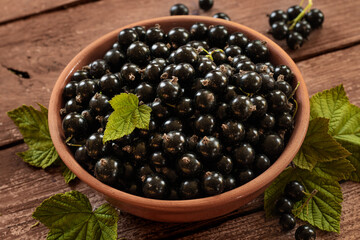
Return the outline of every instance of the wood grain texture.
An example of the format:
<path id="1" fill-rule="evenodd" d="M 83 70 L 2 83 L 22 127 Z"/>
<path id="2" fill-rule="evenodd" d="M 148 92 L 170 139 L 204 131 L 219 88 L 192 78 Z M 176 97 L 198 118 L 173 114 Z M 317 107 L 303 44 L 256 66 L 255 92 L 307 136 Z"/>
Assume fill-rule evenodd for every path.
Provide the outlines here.
<path id="1" fill-rule="evenodd" d="M 29 1 L 27 0 L 15 0 L 17 1 L 9 0 L 0 0 L 0 9 L 2 14 L 0 16 L 0 24 L 6 23 L 21 19 L 27 17 L 36 15 L 41 13 L 58 9 L 62 7 L 66 7 L 73 6 L 87 1 L 85 0 L 50 0 L 52 1 L 44 0 Z"/>
<path id="2" fill-rule="evenodd" d="M 43 14 L 24 20 L 0 26 L 0 66 L 2 75 L 7 68 L 12 68 L 29 73 L 31 79 L 21 79 L 17 76 L 0 75 L 1 85 L 5 86 L 0 89 L 0 100 L 7 100 L 6 104 L 1 108 L 0 121 L 3 125 L 0 129 L 0 147 L 20 139 L 15 127 L 3 112 L 10 110 L 22 104 L 33 104 L 37 102 L 47 105 L 52 87 L 64 67 L 82 48 L 109 31 L 132 22 L 162 16 L 169 16 L 169 7 L 178 1 L 162 1 L 148 0 L 130 1 L 104 0 L 60 11 Z M 316 30 L 311 34 L 309 39 L 299 51 L 288 51 L 294 59 L 303 59 L 318 54 L 353 45 L 360 41 L 358 18 L 360 9 L 360 1 L 343 0 L 340 7 L 336 1 L 326 0 L 318 0 L 314 5 L 324 12 L 326 18 L 323 28 Z M 285 9 L 291 5 L 297 4 L 299 1 L 257 1 L 255 5 L 251 0 L 237 1 L 218 0 L 210 11 L 204 12 L 198 9 L 197 1 L 186 0 L 182 2 L 188 6 L 192 14 L 199 14 L 211 17 L 215 12 L 223 11 L 229 14 L 233 21 L 246 25 L 265 34 L 269 28 L 266 14 L 276 9 Z M 284 49 L 288 50 L 283 41 L 279 43 Z M 11 99 L 6 98 L 11 90 Z"/>

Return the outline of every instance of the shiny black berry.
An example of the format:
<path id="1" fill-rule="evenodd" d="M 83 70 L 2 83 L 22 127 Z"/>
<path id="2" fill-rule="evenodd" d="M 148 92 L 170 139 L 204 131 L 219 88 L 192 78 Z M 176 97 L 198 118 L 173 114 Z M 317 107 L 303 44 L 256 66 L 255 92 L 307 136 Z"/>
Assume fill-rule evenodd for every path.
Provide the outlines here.
<path id="1" fill-rule="evenodd" d="M 188 179 L 190 180 L 185 180 L 180 183 L 179 190 L 179 195 L 181 198 L 182 199 L 193 199 L 199 197 L 201 191 L 200 186 L 198 179 Z"/>
<path id="2" fill-rule="evenodd" d="M 205 89 L 201 89 L 195 93 L 194 100 L 194 104 L 195 108 L 203 112 L 208 112 L 214 109 L 215 109 L 216 103 L 216 98 L 213 92 L 210 91 Z"/>
<path id="3" fill-rule="evenodd" d="M 113 157 L 103 157 L 98 160 L 95 165 L 94 174 L 97 179 L 104 183 L 111 185 L 115 184 L 121 173 L 123 172 L 121 168 L 121 164 L 120 164 L 118 159 Z"/>
<path id="4" fill-rule="evenodd" d="M 267 98 L 268 103 L 269 107 L 273 112 L 277 113 L 284 112 L 287 108 L 288 103 L 289 105 L 286 95 L 282 91 L 278 90 L 274 90 L 270 92 Z"/>
<path id="5" fill-rule="evenodd" d="M 295 202 L 299 201 L 303 199 L 305 195 L 305 189 L 303 185 L 297 181 L 292 181 L 288 183 L 287 184 L 284 191 L 285 195 L 291 199 Z"/>
<path id="6" fill-rule="evenodd" d="M 280 40 L 285 39 L 288 34 L 289 30 L 288 25 L 284 22 L 280 21 L 282 22 L 276 22 L 271 25 L 271 33 L 274 38 L 278 40 Z"/>
<path id="7" fill-rule="evenodd" d="M 253 162 L 255 158 L 255 151 L 251 145 L 247 143 L 241 143 L 234 151 L 234 160 L 239 164 L 242 166 L 250 166 Z"/>
<path id="8" fill-rule="evenodd" d="M 86 69 L 82 70 L 77 70 L 71 77 L 71 81 L 80 82 L 82 80 L 90 78 L 90 76 L 88 70 L 84 70 Z"/>
<path id="9" fill-rule="evenodd" d="M 175 111 L 178 116 L 184 118 L 190 116 L 193 112 L 193 100 L 189 98 L 182 98 L 178 103 L 176 106 Z"/>
<path id="10" fill-rule="evenodd" d="M 229 45 L 236 45 L 242 48 L 243 49 L 245 48 L 249 41 L 249 39 L 244 34 L 239 32 L 236 32 L 229 35 L 228 42 Z"/>
<path id="11" fill-rule="evenodd" d="M 77 94 L 76 99 L 78 102 L 84 105 L 88 102 L 93 95 L 97 92 L 98 88 L 97 82 L 93 80 L 87 79 L 80 81 L 77 88 L 76 93 Z"/>
<path id="12" fill-rule="evenodd" d="M 281 226 L 284 231 L 288 231 L 294 228 L 296 224 L 296 222 L 295 218 L 292 214 L 288 213 L 282 213 L 280 217 L 279 222 Z"/>
<path id="13" fill-rule="evenodd" d="M 262 173 L 266 170 L 271 166 L 271 162 L 269 158 L 264 154 L 257 154 L 254 161 L 254 169 L 257 174 L 261 174 Z"/>
<path id="14" fill-rule="evenodd" d="M 212 0 L 199 0 L 199 7 L 204 10 L 206 11 L 212 8 L 212 7 L 214 3 L 214 1 Z"/>
<path id="15" fill-rule="evenodd" d="M 106 74 L 102 76 L 99 82 L 100 89 L 102 93 L 111 98 L 112 97 L 115 95 L 120 94 L 122 87 L 124 87 L 124 84 L 122 78 L 117 77 L 115 74 Z"/>
<path id="16" fill-rule="evenodd" d="M 175 117 L 171 117 L 173 118 L 170 118 L 165 121 L 164 122 L 161 127 L 161 131 L 164 133 L 167 133 L 171 131 L 175 131 L 182 132 L 183 130 L 183 125 L 181 121 L 177 118 Z"/>
<path id="17" fill-rule="evenodd" d="M 262 142 L 262 149 L 265 154 L 273 159 L 278 157 L 283 151 L 284 147 L 284 142 L 282 138 L 277 134 L 275 133 L 270 133 L 272 134 L 267 134 L 264 138 Z"/>
<path id="18" fill-rule="evenodd" d="M 188 15 L 189 13 L 189 9 L 183 4 L 180 3 L 178 4 L 173 5 L 170 9 L 170 15 Z"/>
<path id="19" fill-rule="evenodd" d="M 163 135 L 163 143 L 162 145 L 164 152 L 170 155 L 177 155 L 181 154 L 185 151 L 186 145 L 186 138 L 184 134 L 180 132 L 176 131 L 172 131 Z"/>
<path id="20" fill-rule="evenodd" d="M 204 175 L 202 183 L 203 191 L 204 189 L 205 194 L 210 196 L 219 194 L 223 192 L 224 191 L 225 183 L 224 179 L 221 173 L 215 172 L 211 172 L 209 171 L 204 174 Z"/>
<path id="21" fill-rule="evenodd" d="M 86 141 L 86 146 L 87 152 L 90 157 L 94 159 L 96 159 L 103 155 L 104 151 L 103 136 L 103 134 L 101 133 L 93 133 Z"/>
<path id="22" fill-rule="evenodd" d="M 223 123 L 221 126 L 220 134 L 223 141 L 228 144 L 233 145 L 239 144 L 244 138 L 245 136 L 245 127 L 239 122 L 234 121 L 230 120 Z"/>
<path id="23" fill-rule="evenodd" d="M 126 59 L 125 55 L 120 51 L 116 49 L 110 49 L 110 50 L 106 52 L 103 58 L 109 67 L 112 73 L 119 72 L 122 65 L 125 63 Z"/>
<path id="24" fill-rule="evenodd" d="M 209 29 L 208 36 L 209 40 L 209 44 L 213 47 L 223 48 L 226 44 L 227 38 L 228 40 L 228 31 L 226 27 L 222 25 L 218 25 Z"/>
<path id="25" fill-rule="evenodd" d="M 123 80 L 126 85 L 131 88 L 135 88 L 141 81 L 141 77 L 140 68 L 135 64 L 131 63 L 127 63 L 122 66 L 120 73 Z"/>
<path id="26" fill-rule="evenodd" d="M 242 185 L 252 180 L 253 178 L 254 180 L 255 175 L 253 171 L 249 168 L 244 168 L 237 171 L 237 182 L 241 185 Z"/>
<path id="27" fill-rule="evenodd" d="M 216 159 L 220 155 L 222 148 L 222 147 L 219 140 L 217 138 L 210 136 L 206 136 L 201 139 L 200 140 L 197 145 L 197 152 L 207 161 L 212 161 Z"/>
<path id="28" fill-rule="evenodd" d="M 170 104 L 174 104 L 177 103 L 180 97 L 181 93 L 181 89 L 179 84 L 178 83 L 178 79 L 176 78 L 172 78 L 174 79 L 167 79 L 160 82 L 157 88 L 157 95 L 161 100 L 162 102 Z"/>
<path id="29" fill-rule="evenodd" d="M 213 133 L 215 126 L 215 121 L 214 117 L 208 114 L 206 115 L 200 115 L 194 122 L 194 128 L 196 133 L 200 136 L 210 135 Z"/>
<path id="30" fill-rule="evenodd" d="M 193 153 L 187 153 L 183 155 L 182 155 L 177 162 L 177 168 L 180 174 L 186 177 L 193 177 L 197 175 L 201 172 L 203 166 L 202 165 L 202 164 Z"/>
<path id="31" fill-rule="evenodd" d="M 192 47 L 185 45 L 184 45 L 180 47 L 174 52 L 174 60 L 175 64 L 184 63 L 188 63 L 194 66 L 197 62 L 198 58 L 198 55 L 196 51 Z"/>
<path id="32" fill-rule="evenodd" d="M 240 88 L 241 88 L 241 90 L 247 93 L 255 93 L 260 90 L 260 89 L 262 85 L 262 79 L 260 75 L 258 73 L 254 72 L 246 72 L 239 77 L 241 78 L 237 78 L 236 82 L 236 86 Z"/>
<path id="33" fill-rule="evenodd" d="M 303 44 L 304 43 L 304 39 L 302 35 L 300 33 L 296 32 L 293 32 L 288 35 L 286 40 L 287 42 L 288 47 L 293 50 L 299 49 Z"/>
<path id="34" fill-rule="evenodd" d="M 307 38 L 309 35 L 312 29 L 310 24 L 305 20 L 303 20 L 295 24 L 294 31 L 300 33 L 304 39 L 308 39 Z"/>
<path id="35" fill-rule="evenodd" d="M 255 106 L 255 110 L 252 113 L 252 117 L 256 117 L 257 118 L 264 116 L 267 111 L 268 107 L 268 106 L 267 102 L 265 98 L 259 95 L 257 95 L 250 98 L 251 103 Z"/>
<path id="36" fill-rule="evenodd" d="M 213 16 L 213 18 L 218 18 L 230 21 L 231 19 L 230 18 L 227 14 L 222 12 L 217 12 L 219 13 L 215 13 Z"/>
<path id="37" fill-rule="evenodd" d="M 152 116 L 156 118 L 154 119 L 163 119 L 169 116 L 169 113 L 168 108 L 165 104 L 164 105 L 160 99 L 155 99 L 153 103 L 151 105 L 152 110 L 151 113 Z"/>
<path id="38" fill-rule="evenodd" d="M 301 225 L 303 226 L 298 227 L 295 233 L 295 239 L 298 240 L 315 240 L 316 238 L 316 232 L 314 228 L 312 226 L 308 225 Z"/>
<path id="39" fill-rule="evenodd" d="M 155 90 L 150 84 L 143 82 L 142 82 L 135 88 L 134 93 L 135 94 L 136 94 L 139 100 L 145 103 L 149 103 L 153 101 L 155 96 Z"/>
<path id="40" fill-rule="evenodd" d="M 64 118 L 62 122 L 62 126 L 64 133 L 66 137 L 82 138 L 82 137 L 86 136 L 87 132 L 88 125 L 87 122 L 80 114 L 76 113 L 68 113 Z"/>
<path id="41" fill-rule="evenodd" d="M 166 36 L 162 29 L 158 26 L 157 26 L 149 28 L 146 32 L 145 39 L 145 41 L 149 47 L 150 46 L 157 42 L 164 42 Z"/>
<path id="42" fill-rule="evenodd" d="M 177 64 L 175 68 L 173 70 L 173 76 L 177 77 L 180 85 L 184 87 L 191 86 L 195 77 L 196 72 L 195 71 L 194 67 L 191 64 L 187 63 L 179 63 L 181 64 Z"/>
<path id="43" fill-rule="evenodd" d="M 155 152 L 150 155 L 149 160 L 150 165 L 154 167 L 154 168 L 158 168 L 165 167 L 167 164 L 167 159 L 162 152 Z"/>
<path id="44" fill-rule="evenodd" d="M 269 16 L 269 24 L 271 25 L 276 22 L 280 21 L 282 22 L 286 22 L 288 19 L 287 13 L 282 10 L 276 10 L 272 12 Z"/>
<path id="45" fill-rule="evenodd" d="M 191 39 L 196 40 L 205 40 L 207 38 L 208 28 L 204 23 L 195 23 L 190 27 L 190 31 Z"/>
<path id="46" fill-rule="evenodd" d="M 138 40 L 140 41 L 144 41 L 145 39 L 146 32 L 145 27 L 141 26 L 136 26 L 132 28 L 136 32 L 138 36 Z"/>
<path id="47" fill-rule="evenodd" d="M 89 107 L 92 112 L 97 115 L 105 115 L 110 109 L 111 111 L 111 106 L 109 102 L 109 98 L 103 94 L 97 93 L 90 99 L 89 103 Z"/>
<path id="48" fill-rule="evenodd" d="M 63 90 L 63 97 L 66 99 L 70 99 L 76 97 L 76 91 L 78 84 L 78 82 L 74 81 L 70 81 L 70 82 L 66 84 Z"/>
<path id="49" fill-rule="evenodd" d="M 220 158 L 216 163 L 216 167 L 217 169 L 220 173 L 225 175 L 230 174 L 233 169 L 233 162 L 231 158 L 227 156 L 224 155 L 220 157 Z"/>
<path id="50" fill-rule="evenodd" d="M 139 66 L 143 67 L 147 65 L 150 60 L 150 50 L 148 46 L 144 43 L 140 41 L 138 41 L 131 43 L 131 44 L 127 49 L 127 57 L 129 61 Z"/>
<path id="51" fill-rule="evenodd" d="M 173 49 L 176 49 L 181 46 L 186 44 L 190 39 L 190 33 L 185 28 L 181 27 L 176 27 L 174 28 L 173 28 L 168 32 L 167 39 L 169 43 Z"/>
<path id="52" fill-rule="evenodd" d="M 268 61 L 270 53 L 269 54 L 269 50 L 266 45 L 266 42 L 259 40 L 254 40 L 250 42 L 249 42 L 245 49 L 245 54 L 255 63 Z"/>
<path id="53" fill-rule="evenodd" d="M 293 202 L 289 199 L 285 197 L 280 197 L 277 201 L 275 207 L 276 211 L 279 213 L 292 213 L 293 206 L 294 206 Z"/>
<path id="54" fill-rule="evenodd" d="M 303 8 L 302 7 L 298 5 L 296 5 L 289 7 L 287 10 L 288 20 L 290 21 L 296 18 L 303 10 Z"/>
<path id="55" fill-rule="evenodd" d="M 318 9 L 311 9 L 305 16 L 305 18 L 310 24 L 313 29 L 321 27 L 323 23 L 324 19 L 324 15 L 322 11 Z"/>
<path id="56" fill-rule="evenodd" d="M 106 74 L 109 69 L 110 69 L 105 60 L 101 59 L 98 59 L 89 64 L 90 72 L 89 70 L 90 75 L 94 78 L 99 78 L 105 74 Z"/>
<path id="57" fill-rule="evenodd" d="M 168 185 L 165 180 L 161 175 L 157 174 L 151 174 L 153 175 L 148 175 L 143 182 L 142 191 L 145 197 L 157 199 L 163 199 L 167 196 L 169 189 L 168 190 Z"/>
<path id="58" fill-rule="evenodd" d="M 122 50 L 126 50 L 130 45 L 132 43 L 138 40 L 139 40 L 139 38 L 137 32 L 133 29 L 125 29 L 121 31 L 120 32 L 118 35 L 118 42 Z"/>
<path id="59" fill-rule="evenodd" d="M 238 95 L 237 97 L 233 99 L 230 103 L 230 107 L 232 112 L 237 120 L 241 121 L 245 121 L 247 119 L 251 116 L 253 109 L 254 111 L 253 105 L 248 97 L 247 97 L 243 95 Z"/>

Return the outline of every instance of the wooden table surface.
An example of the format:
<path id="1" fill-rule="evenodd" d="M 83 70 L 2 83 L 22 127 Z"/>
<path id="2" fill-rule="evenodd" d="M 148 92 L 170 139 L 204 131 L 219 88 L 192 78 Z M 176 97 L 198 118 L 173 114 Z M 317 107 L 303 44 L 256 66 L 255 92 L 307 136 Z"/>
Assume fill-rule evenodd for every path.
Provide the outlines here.
<path id="1" fill-rule="evenodd" d="M 36 221 L 30 217 L 35 208 L 45 199 L 55 194 L 75 189 L 87 195 L 95 208 L 105 202 L 103 198 L 79 180 L 67 185 L 58 169 L 43 170 L 34 168 L 23 162 L 15 153 L 27 149 L 19 132 L 7 116 L 6 112 L 23 104 L 33 105 L 37 102 L 47 106 L 54 83 L 64 67 L 80 50 L 96 39 L 116 28 L 137 21 L 162 16 L 168 16 L 170 7 L 179 1 L 153 0 L 103 0 L 99 1 L 83 0 L 33 0 L 0 0 L 0 132 L 0 239 L 46 239 L 47 229 L 42 225 L 31 227 Z M 314 7 L 321 9 L 326 14 L 323 28 L 313 31 L 308 40 L 299 51 L 290 51 L 283 42 L 279 43 L 296 62 L 305 79 L 310 95 L 314 93 L 343 83 L 351 102 L 360 107 L 360 1 L 348 0 L 341 1 L 325 0 L 314 0 Z M 230 215 L 203 222 L 184 224 L 171 224 L 148 221 L 122 212 L 118 226 L 118 236 L 129 239 L 293 239 L 294 231 L 283 233 L 276 220 L 265 220 L 262 195 L 250 203 Z M 208 12 L 199 11 L 197 0 L 184 0 L 191 13 L 209 16 L 221 11 L 226 12 L 233 21 L 246 25 L 265 34 L 269 28 L 266 14 L 276 9 L 286 9 L 300 1 L 280 0 L 276 1 L 258 0 L 215 0 L 215 6 Z M 318 239 L 360 239 L 360 185 L 352 182 L 341 183 L 344 197 L 340 234 L 322 232 L 318 231 Z M 13 70 L 22 71 L 22 76 L 15 74 Z"/>

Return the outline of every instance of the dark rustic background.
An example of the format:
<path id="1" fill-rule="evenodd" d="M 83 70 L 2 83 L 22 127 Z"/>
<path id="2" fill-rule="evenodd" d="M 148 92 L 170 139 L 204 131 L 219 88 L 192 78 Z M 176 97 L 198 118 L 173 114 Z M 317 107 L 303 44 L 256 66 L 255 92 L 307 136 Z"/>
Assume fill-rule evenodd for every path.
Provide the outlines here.
<path id="1" fill-rule="evenodd" d="M 7 116 L 6 112 L 23 104 L 34 105 L 37 101 L 47 107 L 53 85 L 64 67 L 81 49 L 104 34 L 121 26 L 137 21 L 155 17 L 168 16 L 170 7 L 180 1 L 152 0 L 104 0 L 100 1 L 82 0 L 15 0 L 0 0 L 0 128 L 0 239 L 46 239 L 47 229 L 42 225 L 31 227 L 36 221 L 30 217 L 35 208 L 46 198 L 58 193 L 76 189 L 87 195 L 94 206 L 98 206 L 105 201 L 81 181 L 77 181 L 70 185 L 65 184 L 60 172 L 56 169 L 42 170 L 31 167 L 23 162 L 15 153 L 27 149 L 19 132 Z M 342 82 L 352 103 L 360 106 L 360 82 L 359 78 L 360 66 L 360 1 L 346 0 L 342 1 L 314 0 L 314 7 L 321 9 L 325 15 L 324 27 L 314 31 L 301 49 L 297 51 L 290 51 L 283 42 L 279 43 L 297 63 L 304 77 L 310 94 L 338 85 Z M 266 221 L 264 216 L 262 196 L 228 216 L 202 222 L 186 224 L 167 224 L 148 221 L 121 212 L 118 235 L 127 239 L 166 239 L 170 238 L 187 239 L 293 239 L 294 230 L 288 233 L 282 233 L 276 219 Z M 198 9 L 198 0 L 184 0 L 191 13 L 209 16 L 221 11 L 226 12 L 233 21 L 246 25 L 265 34 L 269 28 L 266 15 L 276 9 L 286 10 L 289 6 L 298 4 L 298 1 L 281 0 L 277 1 L 255 0 L 232 1 L 226 0 L 215 0 L 215 5 L 208 13 Z M 343 211 L 340 234 L 318 232 L 318 239 L 359 239 L 360 231 L 360 191 L 359 184 L 348 182 L 341 184 L 344 194 Z"/>

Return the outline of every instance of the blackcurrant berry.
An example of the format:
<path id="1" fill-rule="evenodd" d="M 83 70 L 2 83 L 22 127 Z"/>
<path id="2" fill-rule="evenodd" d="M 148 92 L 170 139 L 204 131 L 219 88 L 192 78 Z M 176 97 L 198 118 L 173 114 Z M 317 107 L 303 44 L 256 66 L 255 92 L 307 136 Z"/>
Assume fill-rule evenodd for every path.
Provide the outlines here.
<path id="1" fill-rule="evenodd" d="M 117 77 L 115 74 L 106 74 L 102 76 L 99 82 L 100 89 L 102 93 L 111 98 L 112 97 L 120 93 L 122 88 L 124 85 L 122 78 Z"/>
<path id="2" fill-rule="evenodd" d="M 216 105 L 216 99 L 215 95 L 211 91 L 203 89 L 201 89 L 195 93 L 194 100 L 194 104 L 195 108 L 203 112 L 208 112 L 214 109 Z"/>
<path id="3" fill-rule="evenodd" d="M 242 185 L 252 180 L 255 176 L 252 170 L 248 168 L 243 168 L 245 169 L 240 169 L 237 173 L 237 182 L 241 185 Z"/>
<path id="4" fill-rule="evenodd" d="M 107 184 L 111 185 L 115 184 L 117 180 L 123 171 L 122 168 L 121 163 L 120 165 L 119 160 L 113 157 L 103 157 L 98 160 L 95 165 L 94 174 L 97 179 Z"/>
<path id="5" fill-rule="evenodd" d="M 213 47 L 223 48 L 225 45 L 228 38 L 228 31 L 226 27 L 222 25 L 218 25 L 209 29 L 208 36 L 210 45 Z"/>
<path id="6" fill-rule="evenodd" d="M 215 127 L 215 120 L 213 116 L 209 115 L 200 115 L 194 122 L 194 128 L 197 134 L 201 136 L 210 135 L 212 134 Z"/>
<path id="7" fill-rule="evenodd" d="M 232 112 L 237 120 L 242 121 L 244 121 L 250 117 L 254 109 L 253 105 L 248 97 L 242 95 L 238 95 L 237 97 L 233 99 L 230 103 L 230 107 Z"/>
<path id="8" fill-rule="evenodd" d="M 223 157 L 222 155 L 218 161 L 217 160 L 216 166 L 217 170 L 221 173 L 225 175 L 228 174 L 230 174 L 233 168 L 233 162 L 231 158 L 227 156 L 223 155 Z"/>
<path id="9" fill-rule="evenodd" d="M 183 153 L 186 147 L 186 138 L 184 134 L 180 132 L 175 131 L 171 131 L 163 136 L 163 142 L 162 146 L 165 153 L 172 155 L 178 155 Z"/>
<path id="10" fill-rule="evenodd" d="M 318 9 L 311 9 L 305 16 L 306 19 L 310 24 L 313 29 L 321 27 L 323 23 L 324 19 L 324 15 L 322 11 Z"/>
<path id="11" fill-rule="evenodd" d="M 102 94 L 98 93 L 97 93 L 90 99 L 89 103 L 89 107 L 92 112 L 97 115 L 104 115 L 109 111 L 111 110 L 111 105 L 110 105 L 108 97 Z"/>
<path id="12" fill-rule="evenodd" d="M 305 20 L 303 20 L 295 24 L 294 31 L 300 33 L 304 39 L 308 39 L 307 38 L 309 35 L 312 29 L 310 24 Z"/>
<path id="13" fill-rule="evenodd" d="M 288 231 L 294 228 L 296 224 L 296 222 L 295 218 L 292 214 L 286 213 L 282 213 L 280 217 L 279 222 L 281 226 L 284 231 Z"/>
<path id="14" fill-rule="evenodd" d="M 195 72 L 196 73 L 194 68 L 191 64 L 187 63 L 181 63 L 177 65 L 176 66 L 173 70 L 173 76 L 177 77 L 180 85 L 184 87 L 193 85 L 192 84 L 195 76 Z"/>
<path id="15" fill-rule="evenodd" d="M 157 42 L 152 45 L 150 49 L 152 57 L 157 58 L 168 58 L 170 54 L 170 51 L 169 46 L 162 42 Z"/>
<path id="16" fill-rule="evenodd" d="M 269 158 L 264 154 L 257 154 L 254 161 L 254 169 L 258 175 L 262 173 L 266 170 L 271 166 L 271 162 Z"/>
<path id="17" fill-rule="evenodd" d="M 222 147 L 218 139 L 214 137 L 210 136 L 205 136 L 198 142 L 197 147 L 197 152 L 207 161 L 212 161 L 216 159 L 220 155 L 222 148 Z"/>
<path id="18" fill-rule="evenodd" d="M 212 0 L 199 0 L 199 7 L 204 10 L 206 11 L 212 8 L 212 7 L 214 3 L 214 1 Z"/>
<path id="19" fill-rule="evenodd" d="M 180 183 L 179 190 L 179 194 L 182 200 L 183 199 L 191 199 L 199 197 L 200 193 L 200 185 L 198 180 L 196 179 L 191 179 L 189 180 L 185 180 Z"/>
<path id="20" fill-rule="evenodd" d="M 188 63 L 194 66 L 197 62 L 198 60 L 198 56 L 197 52 L 193 48 L 189 46 L 184 45 L 180 47 L 174 52 L 174 60 L 175 64 L 184 63 Z"/>
<path id="21" fill-rule="evenodd" d="M 288 19 L 287 13 L 282 10 L 276 10 L 272 12 L 269 16 L 269 22 L 270 26 L 274 23 L 279 21 L 286 22 Z"/>
<path id="22" fill-rule="evenodd" d="M 80 138 L 85 137 L 88 131 L 87 131 L 88 126 L 87 122 L 80 114 L 76 113 L 68 113 L 64 118 L 62 122 L 62 126 L 64 133 L 67 138 L 69 137 Z"/>
<path id="23" fill-rule="evenodd" d="M 275 208 L 277 212 L 280 213 L 292 213 L 293 205 L 294 205 L 292 201 L 289 199 L 285 197 L 281 197 L 277 200 Z"/>
<path id="24" fill-rule="evenodd" d="M 89 136 L 89 137 L 86 141 L 86 146 L 87 152 L 90 157 L 94 159 L 96 159 L 103 155 L 104 151 L 103 136 L 103 134 L 101 133 L 93 133 L 93 134 Z"/>
<path id="25" fill-rule="evenodd" d="M 225 184 L 223 176 L 220 173 L 216 172 L 211 172 L 209 171 L 204 174 L 204 175 L 202 183 L 203 189 L 205 193 L 205 194 L 210 196 L 219 194 L 223 192 L 224 190 Z"/>
<path id="26" fill-rule="evenodd" d="M 218 18 L 226 20 L 231 21 L 230 17 L 225 13 L 221 12 L 217 12 L 219 13 L 215 13 L 213 16 L 213 18 Z"/>
<path id="27" fill-rule="evenodd" d="M 284 22 L 280 21 L 282 22 L 276 22 L 271 25 L 271 33 L 274 38 L 278 40 L 280 40 L 285 39 L 288 34 L 289 30 L 288 25 Z"/>
<path id="28" fill-rule="evenodd" d="M 110 50 L 106 52 L 103 58 L 109 67 L 111 72 L 116 73 L 114 72 L 119 72 L 122 65 L 125 63 L 126 59 L 125 55 L 123 53 L 116 49 L 110 49 Z"/>
<path id="29" fill-rule="evenodd" d="M 278 135 L 275 133 L 270 133 L 272 134 L 267 134 L 264 138 L 262 142 L 262 149 L 265 154 L 271 158 L 275 159 L 276 158 L 283 152 L 284 146 L 284 142 L 282 138 Z"/>
<path id="30" fill-rule="evenodd" d="M 296 32 L 291 32 L 287 37 L 287 39 L 286 39 L 288 47 L 293 50 L 299 49 L 303 44 L 304 43 L 304 39 L 302 35 L 300 33 Z"/>
<path id="31" fill-rule="evenodd" d="M 190 34 L 185 28 L 181 27 L 177 27 L 173 28 L 168 32 L 167 39 L 169 42 L 169 43 L 173 49 L 176 49 L 181 46 L 186 44 L 190 39 Z"/>
<path id="32" fill-rule="evenodd" d="M 166 79 L 160 82 L 157 88 L 157 95 L 161 100 L 162 102 L 170 104 L 174 104 L 177 103 L 180 97 L 181 91 L 180 86 L 178 83 L 178 79 L 175 77 L 171 79 Z"/>
<path id="33" fill-rule="evenodd" d="M 292 181 L 288 183 L 287 184 L 284 191 L 285 195 L 291 199 L 295 202 L 299 201 L 303 199 L 305 195 L 305 189 L 303 185 L 297 181 Z"/>
<path id="34" fill-rule="evenodd" d="M 236 122 L 231 120 L 223 123 L 221 126 L 220 134 L 224 142 L 231 145 L 235 145 L 239 143 L 244 139 L 245 135 L 245 127 L 240 122 Z"/>
<path id="35" fill-rule="evenodd" d="M 250 42 L 249 42 L 246 47 L 245 50 L 245 54 L 255 63 L 268 61 L 269 57 L 270 54 L 265 42 L 264 42 L 260 40 L 254 40 Z"/>
<path id="36" fill-rule="evenodd" d="M 190 153 L 185 153 L 187 154 L 182 155 L 180 159 L 177 162 L 177 168 L 180 174 L 187 177 L 193 177 L 197 175 L 201 172 L 202 168 L 202 163 L 198 160 L 194 154 Z"/>
<path id="37" fill-rule="evenodd" d="M 150 50 L 148 46 L 144 43 L 140 41 L 138 41 L 131 43 L 131 44 L 127 49 L 127 57 L 129 61 L 139 66 L 143 67 L 147 65 L 150 60 Z"/>
<path id="38" fill-rule="evenodd" d="M 153 175 L 148 175 L 144 181 L 142 188 L 142 191 L 145 197 L 157 199 L 164 199 L 167 195 L 169 190 L 168 188 L 168 184 L 167 184 L 162 176 L 157 174 L 151 174 Z"/>
<path id="39" fill-rule="evenodd" d="M 255 158 L 255 151 L 251 145 L 247 143 L 241 143 L 234 151 L 234 160 L 239 164 L 242 166 L 250 166 L 253 162 Z"/>
<path id="40" fill-rule="evenodd" d="M 145 103 L 149 103 L 153 101 L 155 96 L 155 91 L 151 85 L 147 83 L 143 82 L 142 82 L 135 88 L 134 93 L 135 94 L 136 94 L 139 100 Z"/>
<path id="41" fill-rule="evenodd" d="M 169 133 L 171 131 L 175 131 L 182 132 L 183 130 L 183 125 L 181 121 L 177 118 L 173 117 L 174 118 L 167 119 L 163 124 L 161 127 L 162 132 L 165 133 Z"/>
<path id="42" fill-rule="evenodd" d="M 298 227 L 295 233 L 295 239 L 298 240 L 315 240 L 316 238 L 316 234 L 315 230 L 312 226 L 308 225 L 303 225 L 299 227 Z"/>
<path id="43" fill-rule="evenodd" d="M 289 7 L 287 10 L 288 20 L 290 21 L 296 18 L 303 10 L 303 8 L 302 7 L 298 5 L 296 5 Z"/>
<path id="44" fill-rule="evenodd" d="M 133 29 L 125 29 L 121 31 L 120 32 L 118 35 L 118 42 L 120 46 L 121 49 L 126 50 L 130 45 L 132 43 L 138 40 L 139 40 L 139 38 L 137 32 Z"/>
<path id="45" fill-rule="evenodd" d="M 204 23 L 195 23 L 190 27 L 190 31 L 191 39 L 196 40 L 205 40 L 207 38 L 208 28 Z"/>
<path id="46" fill-rule="evenodd" d="M 131 63 L 127 63 L 123 65 L 120 72 L 121 76 L 121 77 L 126 85 L 131 88 L 135 88 L 141 81 L 141 77 L 140 68 L 135 64 Z"/>
<path id="47" fill-rule="evenodd" d="M 210 89 L 212 92 L 217 93 L 223 93 L 225 90 L 228 84 L 228 79 L 226 75 L 223 72 L 215 70 L 206 74 L 205 79 L 202 83 L 204 87 Z"/>
<path id="48" fill-rule="evenodd" d="M 236 32 L 229 35 L 228 41 L 227 41 L 229 45 L 236 45 L 242 48 L 243 49 L 245 48 L 249 41 L 249 40 L 244 34 L 239 32 Z"/>
<path id="49" fill-rule="evenodd" d="M 173 5 L 170 9 L 170 15 L 188 15 L 189 13 L 189 9 L 183 4 L 180 3 L 178 4 Z"/>
<path id="50" fill-rule="evenodd" d="M 159 26 L 157 26 L 149 28 L 146 32 L 145 39 L 145 41 L 149 47 L 150 46 L 157 42 L 164 42 L 166 36 L 162 29 L 161 30 Z"/>
<path id="51" fill-rule="evenodd" d="M 70 81 L 70 82 L 66 84 L 63 90 L 63 98 L 68 99 L 66 100 L 76 97 L 76 91 L 78 84 L 78 82 L 74 81 Z"/>
<path id="52" fill-rule="evenodd" d="M 90 72 L 89 70 L 90 75 L 94 78 L 99 78 L 105 74 L 106 74 L 109 69 L 109 67 L 106 62 L 106 61 L 102 59 L 98 59 L 89 64 Z"/>

